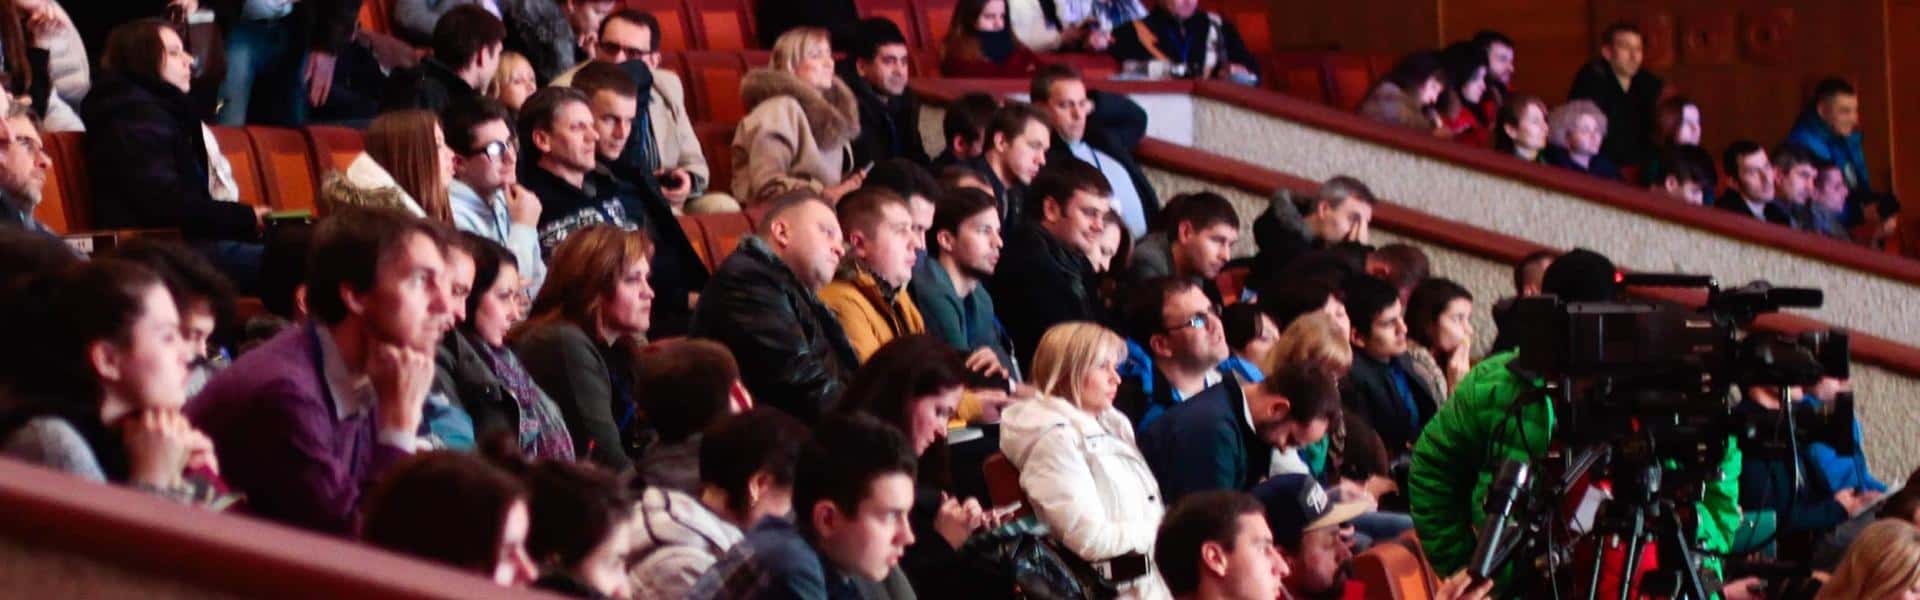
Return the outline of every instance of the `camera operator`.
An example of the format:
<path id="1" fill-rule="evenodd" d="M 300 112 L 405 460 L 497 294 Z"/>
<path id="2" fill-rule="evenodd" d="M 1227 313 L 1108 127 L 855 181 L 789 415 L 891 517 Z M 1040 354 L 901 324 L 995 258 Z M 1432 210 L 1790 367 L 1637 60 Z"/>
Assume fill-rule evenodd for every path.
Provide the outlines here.
<path id="1" fill-rule="evenodd" d="M 1791 450 L 1782 450 L 1775 440 L 1742 440 L 1743 464 L 1740 479 L 1740 507 L 1749 512 L 1771 511 L 1775 516 L 1777 535 L 1798 542 L 1777 544 L 1789 560 L 1805 560 L 1812 542 L 1826 538 L 1843 522 L 1873 506 L 1886 488 L 1866 473 L 1856 437 L 1853 456 L 1841 456 L 1829 445 L 1816 442 L 1793 446 Z M 1735 409 L 1736 414 L 1781 413 L 1785 407 L 1777 389 L 1764 386 L 1750 386 L 1743 390 L 1743 400 Z M 1815 388 L 1829 394 L 1825 401 L 1831 403 L 1840 383 L 1830 378 Z M 1810 396 L 1796 403 L 1819 403 L 1820 399 Z M 1880 492 L 1870 488 L 1877 483 Z"/>
<path id="2" fill-rule="evenodd" d="M 1476 543 L 1474 528 L 1484 520 L 1483 500 L 1497 468 L 1503 460 L 1531 461 L 1545 454 L 1552 439 L 1556 420 L 1550 402 L 1533 400 L 1545 382 L 1520 376 L 1507 368 L 1519 354 L 1519 350 L 1493 355 L 1474 367 L 1458 385 L 1452 398 L 1424 429 L 1414 447 L 1408 495 L 1415 526 L 1436 572 L 1451 572 L 1465 566 Z M 1733 476 L 1741 467 L 1740 451 L 1730 443 L 1719 469 L 1726 475 L 1707 485 L 1696 509 L 1695 541 L 1700 549 L 1715 553 L 1727 552 L 1731 534 L 1740 522 L 1739 481 Z M 1598 302 L 1614 300 L 1618 292 L 1613 264 L 1605 256 L 1578 248 L 1553 261 L 1543 280 L 1544 291 L 1566 302 Z M 1755 580 L 1744 579 L 1728 583 L 1721 591 L 1725 598 L 1752 598 Z M 1707 564 L 1718 573 L 1718 560 L 1708 559 Z"/>

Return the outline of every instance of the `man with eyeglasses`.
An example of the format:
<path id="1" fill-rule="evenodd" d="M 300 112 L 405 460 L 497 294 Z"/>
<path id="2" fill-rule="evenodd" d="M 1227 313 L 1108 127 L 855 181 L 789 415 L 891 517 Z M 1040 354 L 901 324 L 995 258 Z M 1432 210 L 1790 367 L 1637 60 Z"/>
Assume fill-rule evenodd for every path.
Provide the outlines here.
<path id="1" fill-rule="evenodd" d="M 453 102 L 479 97 L 497 71 L 506 31 L 501 19 L 477 5 L 462 5 L 446 13 L 435 25 L 432 37 L 433 54 L 422 59 L 418 66 L 398 72 L 390 79 L 381 97 L 380 108 L 381 112 L 417 108 L 440 112 Z"/>
<path id="2" fill-rule="evenodd" d="M 1194 278 L 1161 277 L 1148 280 L 1136 287 L 1123 309 L 1123 330 L 1132 343 L 1138 345 L 1151 360 L 1144 372 L 1124 373 L 1114 406 L 1125 413 L 1138 429 L 1145 429 L 1167 410 L 1227 379 L 1221 364 L 1231 355 L 1218 310 Z"/>
<path id="3" fill-rule="evenodd" d="M 1090 258 L 1101 238 L 1110 204 L 1111 187 L 1092 166 L 1075 161 L 1040 168 L 1029 191 L 1025 215 L 1005 230 L 1004 253 L 987 286 L 995 299 L 997 312 L 1011 337 L 1023 371 L 1031 372 L 1033 351 L 1043 333 L 1052 326 L 1071 321 L 1106 322 Z"/>
<path id="4" fill-rule="evenodd" d="M 1095 166 L 1114 189 L 1113 199 L 1122 223 L 1136 240 L 1146 236 L 1148 225 L 1160 210 L 1160 202 L 1151 184 L 1131 154 L 1130 145 L 1121 141 L 1123 137 L 1094 122 L 1102 117 L 1109 119 L 1132 112 L 1144 123 L 1144 113 L 1125 96 L 1103 95 L 1098 100 L 1103 104 L 1123 105 L 1106 109 L 1115 115 L 1095 114 L 1095 102 L 1080 74 L 1068 65 L 1049 65 L 1038 70 L 1031 82 L 1030 93 L 1033 105 L 1047 115 L 1053 136 L 1047 155 L 1048 162 L 1076 159 Z"/>
<path id="5" fill-rule="evenodd" d="M 530 291 L 538 290 L 546 273 L 537 229 L 542 211 L 540 199 L 517 182 L 518 154 L 507 108 L 496 100 L 476 98 L 450 105 L 441 116 L 446 143 L 454 154 L 454 177 L 448 188 L 453 220 L 456 228 L 483 236 L 510 249 Z"/>
<path id="6" fill-rule="evenodd" d="M 850 65 L 844 64 L 839 75 L 853 92 L 858 103 L 861 126 L 859 137 L 854 140 L 853 149 L 856 164 L 875 163 L 893 158 L 905 158 L 924 168 L 932 164 L 919 131 L 919 105 L 913 95 L 907 93 L 911 60 L 906 40 L 897 25 L 888 19 L 875 17 L 862 20 L 854 33 Z"/>
<path id="7" fill-rule="evenodd" d="M 632 9 L 621 9 L 608 15 L 601 21 L 590 54 L 592 58 L 555 78 L 550 85 L 561 87 L 572 86 L 574 77 L 589 64 L 596 62 L 618 65 L 627 70 L 638 86 L 638 95 L 644 102 L 645 110 L 637 112 L 633 121 L 633 134 L 626 139 L 622 160 L 641 164 L 651 169 L 655 185 L 677 215 L 682 213 L 690 200 L 699 199 L 698 204 L 719 198 L 701 198 L 707 192 L 710 171 L 687 107 L 684 84 L 677 74 L 661 68 L 660 25 L 650 13 Z"/>
<path id="8" fill-rule="evenodd" d="M 1289 449 L 1319 441 L 1342 412 L 1337 376 L 1320 364 L 1276 364 L 1268 363 L 1270 376 L 1258 383 L 1243 383 L 1235 379 L 1211 388 L 1170 409 L 1139 432 L 1138 444 L 1167 502 L 1176 502 L 1188 494 L 1216 490 L 1250 490 L 1273 475 L 1279 457 L 1276 449 Z"/>
<path id="9" fill-rule="evenodd" d="M 57 235 L 35 218 L 34 213 L 42 198 L 42 192 L 52 160 L 42 146 L 38 126 L 29 107 L 5 98 L 6 114 L 0 131 L 0 175 L 0 227 L 17 227 L 51 236 Z"/>

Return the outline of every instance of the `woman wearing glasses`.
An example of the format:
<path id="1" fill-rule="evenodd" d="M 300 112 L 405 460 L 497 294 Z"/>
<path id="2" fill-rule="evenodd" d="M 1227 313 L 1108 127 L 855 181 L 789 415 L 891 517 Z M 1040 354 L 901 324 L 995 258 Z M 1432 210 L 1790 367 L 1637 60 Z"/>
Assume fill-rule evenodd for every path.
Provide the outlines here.
<path id="1" fill-rule="evenodd" d="M 737 127 L 731 146 L 735 173 L 732 183 L 734 197 L 750 207 L 791 190 L 804 189 L 819 191 L 831 201 L 860 186 L 865 175 L 852 160 L 852 142 L 860 130 L 857 101 L 850 89 L 837 79 L 827 30 L 803 26 L 782 34 L 773 47 L 771 67 L 748 72 L 741 84 L 743 100 L 750 111 Z"/>

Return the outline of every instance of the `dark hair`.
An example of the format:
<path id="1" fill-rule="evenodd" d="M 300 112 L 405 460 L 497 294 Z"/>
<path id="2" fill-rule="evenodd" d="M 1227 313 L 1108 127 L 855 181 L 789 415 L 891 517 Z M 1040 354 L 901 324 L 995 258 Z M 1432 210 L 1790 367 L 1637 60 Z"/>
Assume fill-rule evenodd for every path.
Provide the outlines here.
<path id="1" fill-rule="evenodd" d="M 165 54 L 164 43 L 160 33 L 161 29 L 174 29 L 174 25 L 169 21 L 159 18 L 143 18 L 115 26 L 109 34 L 99 60 L 100 71 L 121 73 L 156 81 L 161 80 L 160 63 Z"/>
<path id="2" fill-rule="evenodd" d="M 930 255 L 937 257 L 941 253 L 936 235 L 940 232 L 949 232 L 957 235 L 961 224 L 967 220 L 983 212 L 993 212 L 997 214 L 998 206 L 997 201 L 992 195 L 980 190 L 971 188 L 958 188 L 937 196 L 935 216 L 931 226 L 928 230 L 926 245 Z"/>
<path id="3" fill-rule="evenodd" d="M 1623 21 L 1618 21 L 1611 24 L 1603 30 L 1599 40 L 1602 45 L 1611 45 L 1619 35 L 1625 33 L 1630 33 L 1634 35 L 1644 37 L 1640 29 L 1635 25 L 1631 23 Z"/>
<path id="4" fill-rule="evenodd" d="M 793 496 L 795 519 L 803 536 L 810 541 L 818 541 L 813 516 L 814 508 L 821 502 L 830 502 L 846 514 L 856 513 L 873 488 L 873 482 L 883 477 L 898 474 L 913 479 L 916 475 L 916 463 L 907 437 L 897 429 L 868 414 L 829 414 L 814 426 L 814 437 L 802 447 L 796 473 Z"/>
<path id="5" fill-rule="evenodd" d="M 701 339 L 685 339 L 650 345 L 637 356 L 632 391 L 648 422 L 656 429 L 662 442 L 677 443 L 705 430 L 728 414 L 731 390 L 740 377 L 739 367 L 728 348 L 714 341 Z"/>
<path id="6" fill-rule="evenodd" d="M 583 93 L 570 87 L 547 86 L 538 90 L 524 101 L 520 109 L 515 129 L 517 136 L 521 142 L 519 147 L 522 162 L 537 161 L 541 152 L 532 141 L 534 131 L 552 131 L 561 109 L 569 104 L 576 103 L 590 106 L 589 98 Z"/>
<path id="7" fill-rule="evenodd" d="M 517 258 L 506 248 L 493 240 L 472 232 L 462 231 L 458 235 L 459 243 L 472 258 L 475 266 L 475 273 L 472 288 L 465 301 L 468 315 L 477 313 L 480 302 L 498 279 L 504 265 L 518 268 Z M 464 325 L 469 328 L 473 325 L 471 317 Z"/>
<path id="8" fill-rule="evenodd" d="M 449 69 L 458 70 L 464 67 L 485 50 L 503 43 L 506 35 L 505 26 L 498 17 L 476 4 L 461 4 L 443 14 L 435 23 L 431 36 L 431 45 L 435 59 Z"/>
<path id="9" fill-rule="evenodd" d="M 1647 170 L 1646 178 L 1649 185 L 1656 186 L 1661 185 L 1666 177 L 1671 176 L 1683 183 L 1694 182 L 1710 190 L 1717 182 L 1718 177 L 1711 156 L 1703 149 L 1696 145 L 1676 145 L 1662 148 L 1658 154 L 1655 164 Z"/>
<path id="10" fill-rule="evenodd" d="M 571 81 L 570 87 L 581 92 L 588 99 L 602 91 L 607 91 L 623 98 L 636 98 L 639 90 L 638 85 L 625 68 L 615 64 L 598 61 L 592 61 L 587 63 L 578 70 Z"/>
<path id="11" fill-rule="evenodd" d="M 1382 279 L 1388 281 L 1397 290 L 1410 290 L 1430 275 L 1430 262 L 1425 252 L 1413 245 L 1402 242 L 1396 242 L 1379 248 L 1371 253 L 1369 260 L 1379 262 L 1387 268 L 1387 273 L 1383 274 Z"/>
<path id="12" fill-rule="evenodd" d="M 447 244 L 442 230 L 425 220 L 416 218 L 395 209 L 348 206 L 340 209 L 318 224 L 307 257 L 308 288 L 307 303 L 313 317 L 320 323 L 336 324 L 348 317 L 348 308 L 340 294 L 342 286 L 363 292 L 373 289 L 381 265 L 391 256 L 404 251 L 405 245 L 416 235 L 423 235 L 442 248 Z"/>
<path id="13" fill-rule="evenodd" d="M 1408 301 L 1405 312 L 1409 336 L 1413 341 L 1433 351 L 1436 340 L 1435 330 L 1441 315 L 1449 304 L 1456 300 L 1473 300 L 1472 294 L 1460 284 L 1444 278 L 1431 278 L 1420 282 L 1414 289 Z"/>
<path id="14" fill-rule="evenodd" d="M 1303 363 L 1286 365 L 1277 373 L 1270 374 L 1259 384 L 1266 393 L 1281 395 L 1290 401 L 1286 419 L 1293 422 L 1305 424 L 1317 419 L 1325 419 L 1330 423 L 1340 421 L 1342 414 L 1341 397 L 1338 384 L 1339 376 L 1320 364 Z"/>
<path id="15" fill-rule="evenodd" d="M 943 130 L 950 147 L 952 139 L 980 140 L 986 136 L 986 131 L 1000 106 L 999 101 L 992 95 L 980 92 L 970 92 L 963 95 L 947 106 L 942 123 Z"/>
<path id="16" fill-rule="evenodd" d="M 1787 171 L 1799 166 L 1812 166 L 1816 160 L 1812 153 L 1804 146 L 1793 142 L 1787 142 L 1775 147 L 1770 154 L 1771 162 L 1776 170 Z"/>
<path id="17" fill-rule="evenodd" d="M 1655 144 L 1666 145 L 1675 144 L 1675 138 L 1683 121 L 1685 108 L 1691 106 L 1698 110 L 1700 105 L 1688 96 L 1680 95 L 1675 95 L 1660 101 L 1656 108 L 1654 138 Z"/>
<path id="18" fill-rule="evenodd" d="M 840 411 L 868 413 L 911 437 L 914 404 L 922 399 L 964 386 L 969 376 L 964 357 L 945 341 L 931 335 L 920 334 L 898 337 L 877 349 L 853 377 L 840 401 Z M 952 489 L 952 477 L 946 444 L 936 441 L 919 458 L 919 481 L 945 491 Z"/>
<path id="19" fill-rule="evenodd" d="M 1394 84 L 1409 95 L 1417 94 L 1420 87 L 1428 80 L 1442 76 L 1443 64 L 1437 51 L 1418 51 L 1409 54 L 1400 59 L 1389 72 L 1382 77 L 1382 81 Z"/>
<path id="20" fill-rule="evenodd" d="M 772 224 L 787 213 L 801 206 L 811 203 L 818 203 L 833 211 L 834 204 L 825 199 L 818 191 L 802 188 L 797 188 L 777 195 L 765 204 L 766 208 L 756 225 L 756 233 L 763 236 L 770 234 Z"/>
<path id="21" fill-rule="evenodd" d="M 121 346 L 131 342 L 131 327 L 146 313 L 145 296 L 156 287 L 164 288 L 162 279 L 148 268 L 136 262 L 108 258 L 78 264 L 23 288 L 21 321 L 8 328 L 23 340 L 34 340 L 31 352 L 21 352 L 17 384 L 28 397 L 39 396 L 83 401 L 97 419 L 97 404 L 105 391 L 89 356 L 89 346 L 102 340 Z"/>
<path id="22" fill-rule="evenodd" d="M 46 322 L 37 315 L 48 307 L 45 290 L 51 276 L 85 263 L 72 249 L 59 239 L 21 228 L 0 227 L 0 331 L 25 332 L 32 326 Z M 37 375 L 36 370 L 28 365 L 32 357 L 41 356 L 45 347 L 34 344 L 0 344 L 0 385 L 19 376 Z M 32 339 L 21 332 L 22 339 Z"/>
<path id="23" fill-rule="evenodd" d="M 1130 286 L 1121 312 L 1124 322 L 1124 334 L 1151 354 L 1151 341 L 1154 336 L 1162 334 L 1167 328 L 1163 314 L 1166 303 L 1170 297 L 1199 287 L 1199 282 L 1191 278 L 1163 276 L 1149 279 L 1137 285 Z"/>
<path id="24" fill-rule="evenodd" d="M 1538 107 L 1543 119 L 1547 116 L 1549 109 L 1545 102 L 1538 97 L 1526 94 L 1515 94 L 1508 97 L 1498 111 L 1494 128 L 1494 150 L 1511 154 L 1515 149 L 1515 141 L 1505 129 L 1510 126 L 1519 129 L 1526 107 Z"/>
<path id="25" fill-rule="evenodd" d="M 1189 224 L 1196 232 L 1224 224 L 1236 229 L 1240 227 L 1239 217 L 1230 201 L 1219 194 L 1207 191 L 1179 194 L 1168 200 L 1155 220 L 1154 225 L 1165 232 L 1171 242 L 1177 235 L 1180 225 Z"/>
<path id="26" fill-rule="evenodd" d="M 1461 91 L 1476 79 L 1474 75 L 1477 70 L 1482 81 L 1486 80 L 1489 63 L 1486 49 L 1468 42 L 1460 42 L 1449 46 L 1443 50 L 1441 55 L 1448 99 L 1442 100 L 1466 109 L 1480 123 L 1484 124 L 1490 115 L 1481 114 L 1479 105 L 1468 105 Z"/>
<path id="27" fill-rule="evenodd" d="M 1031 104 L 1018 102 L 1009 102 L 996 110 L 992 115 L 986 131 L 987 146 L 991 148 L 996 138 L 1004 138 L 1010 141 L 1024 133 L 1030 123 L 1039 123 L 1045 128 L 1049 122 L 1046 116 Z"/>
<path id="28" fill-rule="evenodd" d="M 604 36 L 607 25 L 617 20 L 624 21 L 647 28 L 650 32 L 652 48 L 647 49 L 657 52 L 661 50 L 661 28 L 657 18 L 647 12 L 632 8 L 621 8 L 612 12 L 599 23 L 595 33 L 600 36 Z"/>
<path id="29" fill-rule="evenodd" d="M 1264 314 L 1257 303 L 1249 302 L 1241 302 L 1229 306 L 1222 310 L 1221 317 L 1225 336 L 1229 347 L 1236 351 L 1241 351 L 1258 336 L 1260 321 Z"/>
<path id="30" fill-rule="evenodd" d="M 1086 192 L 1105 197 L 1113 195 L 1111 185 L 1100 171 L 1088 163 L 1076 159 L 1049 162 L 1037 173 L 1029 187 L 1024 201 L 1027 218 L 1035 222 L 1041 221 L 1046 203 L 1053 202 L 1064 210 L 1076 192 Z"/>
<path id="31" fill-rule="evenodd" d="M 1170 592 L 1177 597 L 1197 592 L 1203 570 L 1200 564 L 1202 547 L 1209 542 L 1221 545 L 1230 551 L 1240 533 L 1240 517 L 1250 515 L 1265 518 L 1264 506 L 1250 494 L 1237 491 L 1217 490 L 1188 494 L 1167 511 L 1157 531 L 1153 551 L 1154 562 Z"/>
<path id="32" fill-rule="evenodd" d="M 1765 149 L 1755 142 L 1748 140 L 1739 140 L 1732 143 L 1722 152 L 1722 165 L 1723 171 L 1730 178 L 1737 180 L 1740 172 L 1740 162 L 1744 157 L 1757 153 L 1764 153 Z"/>
<path id="33" fill-rule="evenodd" d="M 1065 81 L 1077 81 L 1082 80 L 1082 76 L 1078 70 L 1067 64 L 1048 64 L 1038 68 L 1031 79 L 1029 93 L 1031 102 L 1035 104 L 1044 104 L 1050 100 L 1051 86 L 1055 83 Z"/>
<path id="34" fill-rule="evenodd" d="M 873 61 L 882 47 L 890 45 L 908 45 L 907 40 L 896 23 L 884 17 L 871 17 L 862 20 L 855 25 L 854 30 L 855 34 L 847 45 L 850 57 L 858 60 Z"/>
<path id="35" fill-rule="evenodd" d="M 951 60 L 955 58 L 970 60 L 983 60 L 979 42 L 978 20 L 985 7 L 992 0 L 959 0 L 955 2 L 947 33 L 942 44 L 945 54 L 944 59 Z"/>
<path id="36" fill-rule="evenodd" d="M 863 181 L 863 187 L 873 187 L 887 190 L 907 199 L 918 196 L 931 201 L 940 192 L 940 184 L 926 169 L 908 159 L 901 157 L 896 157 L 876 162 Z"/>
<path id="37" fill-rule="evenodd" d="M 1344 286 L 1344 301 L 1348 310 L 1354 335 L 1363 336 L 1372 328 L 1374 322 L 1381 314 L 1400 300 L 1397 289 L 1387 282 L 1371 276 L 1361 275 L 1349 279 Z"/>
<path id="38" fill-rule="evenodd" d="M 841 199 L 835 207 L 836 217 L 847 236 L 857 232 L 872 234 L 881 221 L 884 209 L 889 206 L 897 206 L 903 211 L 910 210 L 905 198 L 889 190 L 872 186 L 868 186 L 854 190 Z"/>
<path id="39" fill-rule="evenodd" d="M 1512 39 L 1504 33 L 1494 30 L 1481 30 L 1473 36 L 1471 43 L 1480 48 L 1483 52 L 1489 50 L 1494 45 L 1504 45 L 1510 48 L 1517 48 Z"/>
<path id="40" fill-rule="evenodd" d="M 810 430 L 802 423 L 782 410 L 769 407 L 760 407 L 741 414 L 726 417 L 707 430 L 702 439 L 699 450 L 699 474 L 703 484 L 716 486 L 727 494 L 729 510 L 745 512 L 749 505 L 749 481 L 756 473 L 765 472 L 771 475 L 777 485 L 791 486 L 794 482 L 796 468 L 801 449 L 811 436 Z"/>
<path id="41" fill-rule="evenodd" d="M 525 474 L 529 495 L 530 526 L 526 546 L 529 556 L 546 568 L 575 569 L 619 527 L 625 527 L 632 509 L 623 479 L 592 463 L 546 460 L 533 465 Z"/>
<path id="42" fill-rule="evenodd" d="M 1528 254 L 1515 264 L 1513 274 L 1513 281 L 1516 294 L 1520 293 L 1527 283 L 1531 280 L 1543 277 L 1548 264 L 1559 256 L 1559 252 L 1552 250 L 1538 250 Z"/>
<path id="43" fill-rule="evenodd" d="M 204 256 L 177 242 L 158 239 L 138 237 L 118 244 L 111 252 L 112 257 L 142 264 L 159 276 L 176 302 L 183 318 L 190 304 L 204 302 L 214 317 L 216 333 L 225 332 L 233 326 L 236 315 L 237 294 L 233 283 Z"/>
<path id="44" fill-rule="evenodd" d="M 476 151 L 474 130 L 491 122 L 500 121 L 507 125 L 511 136 L 513 124 L 509 110 L 500 101 L 477 95 L 453 101 L 441 113 L 442 128 L 446 143 L 452 151 L 461 156 L 468 156 Z"/>
<path id="45" fill-rule="evenodd" d="M 474 455 L 444 451 L 416 454 L 390 469 L 368 495 L 362 536 L 365 541 L 380 547 L 449 564 L 466 571 L 490 576 L 499 560 L 497 549 L 503 535 L 505 520 L 514 503 L 523 501 L 527 495 L 523 484 L 507 472 Z"/>
<path id="46" fill-rule="evenodd" d="M 1260 293 L 1257 305 L 1273 320 L 1279 330 L 1284 331 L 1296 320 L 1302 316 L 1322 310 L 1327 304 L 1329 299 L 1340 299 L 1340 289 L 1325 281 L 1314 278 L 1291 279 L 1288 285 Z"/>

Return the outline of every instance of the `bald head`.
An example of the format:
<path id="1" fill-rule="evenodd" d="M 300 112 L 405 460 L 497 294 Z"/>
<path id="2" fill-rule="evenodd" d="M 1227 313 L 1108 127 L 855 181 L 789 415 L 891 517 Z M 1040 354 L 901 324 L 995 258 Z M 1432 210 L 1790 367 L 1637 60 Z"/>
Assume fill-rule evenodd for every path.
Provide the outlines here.
<path id="1" fill-rule="evenodd" d="M 821 197 L 812 193 L 801 194 L 793 193 L 778 199 L 761 220 L 759 234 L 807 289 L 816 291 L 830 282 L 844 252 L 842 232 L 833 208 Z"/>

